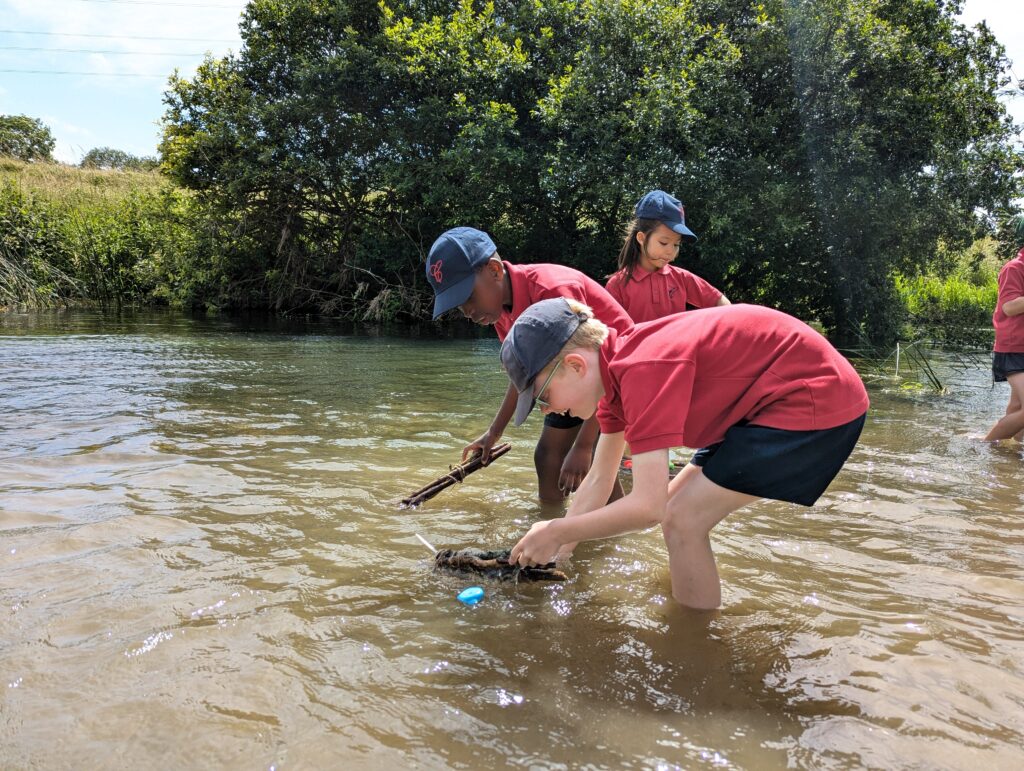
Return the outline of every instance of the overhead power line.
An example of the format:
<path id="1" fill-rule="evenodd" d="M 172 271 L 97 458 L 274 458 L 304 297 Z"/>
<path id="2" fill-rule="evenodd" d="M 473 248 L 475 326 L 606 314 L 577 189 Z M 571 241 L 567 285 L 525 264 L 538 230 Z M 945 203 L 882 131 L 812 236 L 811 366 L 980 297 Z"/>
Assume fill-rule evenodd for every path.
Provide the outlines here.
<path id="1" fill-rule="evenodd" d="M 112 35 L 81 33 L 74 33 L 39 31 L 16 30 L 0 29 L 0 34 L 15 34 L 49 36 L 80 37 L 114 39 L 175 41 L 184 42 L 205 42 L 238 43 L 239 39 L 216 39 L 146 36 Z"/>
<path id="2" fill-rule="evenodd" d="M 174 2 L 142 0 L 76 0 L 80 2 L 88 2 L 112 4 L 155 6 L 184 7 L 189 8 L 217 8 L 242 10 L 240 4 L 219 4 L 197 3 Z"/>
<path id="3" fill-rule="evenodd" d="M 4 46 L 0 45 L 0 50 L 19 51 L 27 51 L 61 53 L 111 54 L 116 55 L 139 55 L 162 56 L 203 56 L 205 52 L 165 52 L 143 51 L 109 50 L 85 49 L 75 49 L 35 47 Z"/>
<path id="4" fill-rule="evenodd" d="M 38 74 L 45 75 L 74 75 L 104 77 L 128 77 L 158 79 L 166 79 L 168 75 L 148 75 L 136 73 L 96 72 L 74 71 L 42 70 L 16 69 L 0 69 L 0 73 Z"/>

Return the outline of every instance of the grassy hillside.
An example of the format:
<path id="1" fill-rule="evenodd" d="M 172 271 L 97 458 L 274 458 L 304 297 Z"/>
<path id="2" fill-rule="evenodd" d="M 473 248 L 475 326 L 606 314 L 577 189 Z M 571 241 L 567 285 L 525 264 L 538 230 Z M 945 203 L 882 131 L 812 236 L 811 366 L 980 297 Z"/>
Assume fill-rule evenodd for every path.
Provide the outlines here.
<path id="1" fill-rule="evenodd" d="M 194 242 L 182 216 L 188 200 L 155 172 L 86 170 L 58 164 L 28 163 L 0 157 L 0 306 L 42 307 L 87 302 L 120 304 L 159 301 L 166 279 L 163 261 Z"/>
<path id="2" fill-rule="evenodd" d="M 11 158 L 0 156 L 0 184 L 13 183 L 26 193 L 69 207 L 87 206 L 117 202 L 134 193 L 144 192 L 155 193 L 167 187 L 168 183 L 156 171 L 150 172 L 83 169 L 77 167 L 51 163 L 28 163 Z"/>

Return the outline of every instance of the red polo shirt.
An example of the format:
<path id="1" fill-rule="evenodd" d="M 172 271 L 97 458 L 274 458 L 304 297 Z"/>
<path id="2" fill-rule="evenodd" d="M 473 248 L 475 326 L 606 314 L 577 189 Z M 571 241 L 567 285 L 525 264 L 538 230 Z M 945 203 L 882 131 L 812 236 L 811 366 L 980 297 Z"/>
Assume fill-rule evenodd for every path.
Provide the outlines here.
<path id="1" fill-rule="evenodd" d="M 635 323 L 642 323 L 687 310 L 687 305 L 699 308 L 714 307 L 722 296 L 721 292 L 703 279 L 688 271 L 672 265 L 667 265 L 653 272 L 636 267 L 631 278 L 627 280 L 623 269 L 610 277 L 606 285 L 608 291 L 628 313 Z"/>
<path id="2" fill-rule="evenodd" d="M 597 412 L 602 434 L 623 432 L 634 454 L 676 446 L 701 447 L 723 440 L 727 429 L 743 420 L 758 425 L 790 430 L 814 430 L 840 426 L 866 413 L 869 403 L 864 385 L 851 365 L 820 334 L 802 322 L 779 311 L 755 305 L 734 305 L 675 315 L 637 326 L 625 334 L 612 333 L 600 351 L 600 364 L 605 393 Z"/>
<path id="3" fill-rule="evenodd" d="M 574 299 L 591 307 L 596 317 L 612 329 L 623 333 L 633 327 L 633 322 L 623 309 L 600 284 L 578 270 L 557 264 L 542 264 L 516 265 L 502 261 L 512 288 L 512 310 L 506 309 L 494 324 L 499 340 L 504 341 L 514 322 L 531 305 L 541 300 L 562 297 Z"/>
<path id="4" fill-rule="evenodd" d="M 995 328 L 995 338 L 994 351 L 1001 353 L 1024 353 L 1024 314 L 1013 316 L 1007 316 L 1002 309 L 1003 304 L 1024 295 L 1024 249 L 1021 249 L 1017 256 L 1004 265 L 998 276 L 998 299 L 993 318 L 993 324 Z"/>

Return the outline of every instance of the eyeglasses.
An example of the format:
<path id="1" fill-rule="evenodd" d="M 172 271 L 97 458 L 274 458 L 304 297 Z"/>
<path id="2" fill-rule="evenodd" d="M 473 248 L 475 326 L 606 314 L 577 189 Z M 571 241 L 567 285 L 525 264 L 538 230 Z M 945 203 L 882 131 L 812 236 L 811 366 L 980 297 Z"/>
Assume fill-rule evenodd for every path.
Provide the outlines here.
<path id="1" fill-rule="evenodd" d="M 536 405 L 543 409 L 550 409 L 551 405 L 541 397 L 545 392 L 563 360 L 561 358 L 552 370 L 535 397 L 535 401 Z"/>

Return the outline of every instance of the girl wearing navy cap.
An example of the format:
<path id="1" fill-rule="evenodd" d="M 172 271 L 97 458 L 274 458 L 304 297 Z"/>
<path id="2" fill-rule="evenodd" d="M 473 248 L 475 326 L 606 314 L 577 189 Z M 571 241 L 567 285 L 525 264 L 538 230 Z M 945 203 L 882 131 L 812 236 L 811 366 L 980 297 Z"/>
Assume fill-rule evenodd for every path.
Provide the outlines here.
<path id="1" fill-rule="evenodd" d="M 655 190 L 646 194 L 637 204 L 634 211 L 635 218 L 630 225 L 618 259 L 619 270 L 608 279 L 605 287 L 637 324 L 682 311 L 730 304 L 723 293 L 695 274 L 671 264 L 678 255 L 682 241 L 695 242 L 698 238 L 685 224 L 685 209 L 678 199 L 661 190 Z"/>
<path id="2" fill-rule="evenodd" d="M 559 413 L 586 418 L 597 415 L 601 431 L 593 463 L 564 517 L 537 523 L 512 549 L 510 560 L 523 565 L 541 564 L 569 554 L 578 541 L 604 538 L 661 524 L 669 554 L 673 597 L 688 608 L 711 609 L 721 605 L 721 591 L 709 533 L 728 514 L 763 497 L 812 506 L 842 467 L 860 435 L 869 401 L 864 387 L 854 368 L 814 329 L 780 311 L 753 305 L 736 305 L 674 315 L 638 326 L 621 334 L 596 320 L 588 308 L 571 300 L 557 299 L 538 303 L 521 315 L 504 341 L 500 356 L 513 386 L 519 394 L 516 421 L 522 421 L 536 402 L 545 414 Z M 633 448 L 633 490 L 622 499 L 606 504 L 626 441 Z M 685 470 L 669 481 L 668 450 L 677 446 L 701 447 Z"/>

